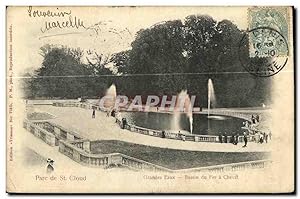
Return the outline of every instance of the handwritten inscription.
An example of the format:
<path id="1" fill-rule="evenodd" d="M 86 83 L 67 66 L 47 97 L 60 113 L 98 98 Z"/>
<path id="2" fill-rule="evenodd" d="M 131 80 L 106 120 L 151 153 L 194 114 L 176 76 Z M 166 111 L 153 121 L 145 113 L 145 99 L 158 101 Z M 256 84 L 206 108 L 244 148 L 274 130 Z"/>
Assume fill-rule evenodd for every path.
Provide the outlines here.
<path id="1" fill-rule="evenodd" d="M 76 15 L 73 19 L 72 16 L 69 16 L 69 19 L 66 21 L 58 22 L 60 21 L 46 22 L 45 21 L 45 26 L 41 28 L 41 32 L 43 33 L 51 29 L 57 28 L 61 29 L 66 28 L 74 28 L 79 29 L 81 27 L 85 28 L 83 21 L 81 21 L 81 19 L 76 17 Z"/>
<path id="2" fill-rule="evenodd" d="M 32 6 L 29 6 L 28 11 L 29 16 L 32 17 L 65 17 L 67 15 L 71 15 L 71 10 L 67 11 L 68 12 L 64 11 L 59 11 L 59 8 L 55 8 L 57 9 L 57 12 L 54 12 L 49 10 L 45 11 L 37 10 L 33 10 Z"/>
<path id="3" fill-rule="evenodd" d="M 44 33 L 50 30 L 55 29 L 67 29 L 65 28 L 72 29 L 79 29 L 81 28 L 86 29 L 83 20 L 82 20 L 76 16 L 72 16 L 72 12 L 71 10 L 65 11 L 61 11 L 58 7 L 56 12 L 48 10 L 45 11 L 37 9 L 33 9 L 31 5 L 28 8 L 28 13 L 29 17 L 34 18 L 56 18 L 56 20 L 46 21 L 45 21 L 44 25 L 40 29 L 42 33 Z"/>
<path id="4" fill-rule="evenodd" d="M 43 24 L 40 28 L 40 30 L 43 35 L 39 37 L 39 39 L 49 37 L 65 35 L 72 34 L 79 34 L 83 33 L 88 32 L 89 36 L 93 36 L 97 37 L 101 33 L 106 34 L 110 34 L 117 35 L 118 39 L 125 40 L 133 36 L 128 29 L 129 28 L 111 27 L 112 20 L 104 21 L 100 21 L 92 25 L 86 25 L 85 21 L 80 18 L 73 13 L 72 10 L 66 7 L 55 8 L 35 7 L 29 6 L 27 10 L 27 14 L 32 20 L 37 19 L 44 19 Z M 62 30 L 62 33 L 57 31 Z M 67 29 L 69 31 L 63 31 Z M 106 42 L 105 38 L 103 41 Z"/>

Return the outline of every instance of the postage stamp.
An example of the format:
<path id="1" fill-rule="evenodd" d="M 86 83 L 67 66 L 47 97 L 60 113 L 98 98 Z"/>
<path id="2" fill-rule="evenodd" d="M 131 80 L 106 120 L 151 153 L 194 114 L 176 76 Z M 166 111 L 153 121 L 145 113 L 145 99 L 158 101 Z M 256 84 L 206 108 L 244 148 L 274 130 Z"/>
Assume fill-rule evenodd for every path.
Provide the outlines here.
<path id="1" fill-rule="evenodd" d="M 287 21 L 288 21 L 288 13 L 287 8 L 281 7 L 253 7 L 255 8 L 250 8 L 248 9 L 249 25 L 249 29 L 251 30 L 255 28 L 264 27 L 268 27 L 276 30 L 283 35 L 283 36 L 287 41 L 288 39 L 288 35 L 289 29 Z"/>
<path id="2" fill-rule="evenodd" d="M 268 57 L 277 55 L 280 56 L 286 56 L 286 47 L 283 46 L 284 40 L 288 41 L 288 36 L 289 30 L 287 21 L 288 17 L 287 11 L 285 8 L 277 7 L 265 7 L 261 8 L 248 8 L 249 20 L 249 31 L 253 30 L 257 28 L 263 28 L 262 31 L 257 31 L 251 32 L 254 34 L 249 34 L 249 44 L 250 49 L 249 56 L 254 57 L 258 56 L 261 57 Z M 275 40 L 279 42 L 279 46 L 281 46 L 284 48 L 278 48 L 278 43 L 274 44 Z M 266 26 L 269 29 L 265 29 Z M 269 30 L 273 29 L 273 31 Z M 277 33 L 274 32 L 277 31 Z"/>
<path id="3" fill-rule="evenodd" d="M 245 69 L 250 73 L 257 76 L 264 77 L 268 77 L 277 74 L 286 64 L 288 60 L 289 50 L 289 41 L 288 43 L 289 36 L 289 32 L 288 21 L 289 17 L 288 12 L 286 8 L 278 7 L 256 7 L 252 8 L 248 8 L 248 31 L 241 40 L 239 47 L 240 49 L 239 54 L 240 60 Z"/>

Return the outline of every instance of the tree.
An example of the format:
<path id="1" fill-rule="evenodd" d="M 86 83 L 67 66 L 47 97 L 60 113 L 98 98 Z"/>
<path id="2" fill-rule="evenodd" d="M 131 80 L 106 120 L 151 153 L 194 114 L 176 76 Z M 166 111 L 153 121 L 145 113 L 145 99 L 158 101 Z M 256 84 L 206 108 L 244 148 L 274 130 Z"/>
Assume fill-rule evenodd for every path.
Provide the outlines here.
<path id="1" fill-rule="evenodd" d="M 126 50 L 128 51 L 123 51 L 113 54 L 111 58 L 110 57 L 110 62 L 113 62 L 116 67 L 117 67 L 119 75 L 120 74 L 127 74 L 129 73 L 128 68 L 129 70 L 129 58 L 130 50 Z"/>
<path id="2" fill-rule="evenodd" d="M 247 52 L 241 55 L 239 46 L 241 40 L 246 33 L 230 21 L 225 19 L 218 21 L 207 15 L 192 15 L 186 17 L 183 21 L 179 20 L 166 21 L 138 31 L 135 39 L 131 44 L 131 49 L 113 54 L 111 57 L 92 51 L 87 51 L 86 64 L 82 62 L 84 54 L 82 50 L 65 47 L 56 47 L 52 45 L 43 46 L 40 53 L 44 58 L 42 67 L 35 72 L 34 78 L 29 87 L 33 96 L 61 97 L 70 98 L 85 96 L 91 97 L 104 95 L 106 90 L 114 82 L 118 89 L 118 94 L 125 94 L 131 96 L 139 94 L 145 96 L 153 94 L 160 95 L 177 95 L 182 89 L 187 89 L 189 94 L 197 95 L 197 106 L 207 106 L 207 82 L 210 77 L 213 82 L 218 106 L 223 107 L 259 106 L 270 97 L 270 85 L 271 78 L 263 79 L 251 75 L 243 68 L 238 56 L 248 56 Z M 111 63 L 118 71 L 114 74 L 111 69 Z"/>
<path id="3" fill-rule="evenodd" d="M 35 75 L 31 83 L 32 87 L 32 91 L 36 97 L 52 97 L 69 98 L 73 98 L 80 97 L 82 93 L 86 88 L 85 77 L 89 75 L 89 72 L 82 62 L 81 63 L 82 51 L 79 49 L 72 49 L 65 47 L 54 47 L 48 45 L 41 48 L 41 54 L 44 58 L 42 65 L 42 67 L 35 71 Z"/>
<path id="4" fill-rule="evenodd" d="M 183 25 L 180 19 L 159 24 L 147 29 L 138 31 L 136 39 L 131 43 L 132 49 L 127 53 L 128 59 L 126 62 L 126 68 L 122 67 L 120 71 L 135 75 L 129 80 L 134 87 L 135 94 L 165 94 L 173 92 L 175 86 L 178 90 L 184 88 L 184 80 L 179 76 L 172 76 L 173 73 L 181 73 L 186 60 L 182 53 L 183 43 L 179 42 L 183 40 Z"/>
<path id="5" fill-rule="evenodd" d="M 114 62 L 119 70 L 119 74 L 126 75 L 126 92 L 132 94 L 162 94 L 175 95 L 183 89 L 187 89 L 190 94 L 194 94 L 198 96 L 198 105 L 203 106 L 207 106 L 207 84 L 209 77 L 213 80 L 217 97 L 219 106 L 253 106 L 258 105 L 265 100 L 266 93 L 260 92 L 260 96 L 255 94 L 258 87 L 263 91 L 269 91 L 269 80 L 264 81 L 247 73 L 239 61 L 239 43 L 245 32 L 241 30 L 234 24 L 230 21 L 225 19 L 218 22 L 211 17 L 206 15 L 192 15 L 185 18 L 183 22 L 179 20 L 167 21 L 139 31 L 135 40 L 131 43 L 132 48 L 130 51 L 122 52 L 116 55 Z"/>
<path id="6" fill-rule="evenodd" d="M 88 63 L 86 66 L 91 74 L 89 78 L 86 79 L 87 84 L 88 86 L 86 92 L 86 96 L 99 97 L 105 95 L 105 92 L 108 87 L 113 83 L 113 74 L 112 70 L 108 67 L 111 62 L 111 59 L 109 55 L 105 55 L 101 53 L 97 53 L 96 51 L 88 50 L 87 52 L 87 56 L 85 57 Z"/>
<path id="7" fill-rule="evenodd" d="M 32 98 L 42 97 L 51 98 L 55 97 L 60 98 L 75 98 L 83 96 L 90 97 L 98 97 L 104 94 L 109 85 L 112 84 L 112 71 L 106 66 L 110 61 L 107 57 L 100 53 L 92 52 L 86 57 L 88 64 L 83 63 L 84 52 L 79 48 L 70 48 L 66 46 L 57 46 L 46 44 L 40 48 L 40 55 L 44 58 L 41 67 L 33 72 L 35 74 L 27 74 L 32 78 L 28 81 L 24 81 L 24 85 L 25 96 Z"/>
<path id="8" fill-rule="evenodd" d="M 107 68 L 107 66 L 110 62 L 110 60 L 109 56 L 105 56 L 104 54 L 99 54 L 96 52 L 90 50 L 88 51 L 87 52 L 88 56 L 86 56 L 86 59 L 88 63 L 87 67 L 89 68 L 94 75 L 111 75 L 112 73 L 112 71 L 111 70 Z"/>

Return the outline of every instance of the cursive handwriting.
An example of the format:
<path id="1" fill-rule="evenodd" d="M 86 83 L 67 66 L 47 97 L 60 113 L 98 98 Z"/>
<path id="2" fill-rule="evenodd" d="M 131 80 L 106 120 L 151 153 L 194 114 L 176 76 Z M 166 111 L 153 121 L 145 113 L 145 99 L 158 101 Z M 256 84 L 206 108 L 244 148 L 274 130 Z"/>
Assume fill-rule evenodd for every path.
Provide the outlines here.
<path id="1" fill-rule="evenodd" d="M 59 11 L 59 9 L 58 7 L 56 12 L 54 12 L 49 10 L 45 11 L 37 10 L 33 10 L 32 6 L 29 6 L 28 9 L 28 15 L 31 17 L 65 17 L 65 15 L 71 15 L 71 10 L 70 10 L 67 12 L 63 11 Z"/>
<path id="2" fill-rule="evenodd" d="M 43 33 L 50 30 L 51 29 L 57 28 L 61 29 L 66 28 L 74 28 L 79 29 L 80 27 L 85 28 L 83 21 L 80 18 L 69 16 L 68 20 L 60 22 L 61 21 L 54 21 L 50 22 L 46 21 L 45 24 L 45 26 L 41 28 L 41 32 Z"/>

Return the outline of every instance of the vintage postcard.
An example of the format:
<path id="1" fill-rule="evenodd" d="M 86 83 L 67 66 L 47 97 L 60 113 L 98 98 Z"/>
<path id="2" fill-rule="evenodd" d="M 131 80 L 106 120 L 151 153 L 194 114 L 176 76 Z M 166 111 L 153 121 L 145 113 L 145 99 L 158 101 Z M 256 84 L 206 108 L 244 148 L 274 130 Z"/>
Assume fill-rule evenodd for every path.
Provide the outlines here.
<path id="1" fill-rule="evenodd" d="M 108 7 L 89 6 L 85 7 L 67 6 L 44 7 L 30 6 L 8 6 L 6 11 L 7 21 L 7 67 L 7 95 L 7 172 L 7 192 L 12 193 L 293 193 L 295 188 L 294 176 L 295 154 L 294 69 L 293 7 L 277 7 L 273 6 L 257 7 Z"/>

